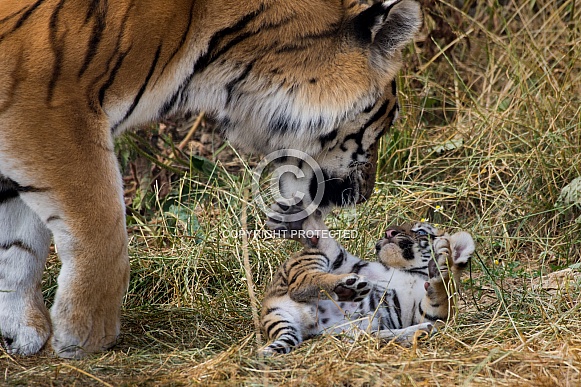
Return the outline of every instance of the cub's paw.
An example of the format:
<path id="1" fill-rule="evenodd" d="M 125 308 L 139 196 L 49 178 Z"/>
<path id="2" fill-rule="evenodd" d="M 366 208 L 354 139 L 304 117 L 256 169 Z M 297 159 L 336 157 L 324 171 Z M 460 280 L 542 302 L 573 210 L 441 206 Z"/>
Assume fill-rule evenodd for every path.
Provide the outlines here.
<path id="1" fill-rule="evenodd" d="M 439 237 L 435 239 L 433 243 L 434 259 L 429 262 L 428 267 L 428 271 L 430 279 L 438 279 L 440 276 L 443 281 L 449 280 L 449 270 L 457 276 L 466 268 L 475 249 L 475 244 L 469 233 L 461 231 L 450 236 Z"/>
<path id="2" fill-rule="evenodd" d="M 371 290 L 372 286 L 365 278 L 356 274 L 349 274 L 342 278 L 338 285 L 335 287 L 334 292 L 337 296 L 337 301 L 345 301 L 360 302 L 368 295 Z"/>
<path id="3" fill-rule="evenodd" d="M 441 326 L 441 324 L 437 322 L 436 323 L 428 322 L 424 322 L 419 324 L 411 326 L 407 328 L 404 328 L 404 330 L 407 334 L 412 336 L 415 335 L 422 334 L 427 333 L 428 335 L 432 335 L 436 333 L 438 330 L 438 326 Z"/>
<path id="4" fill-rule="evenodd" d="M 401 344 L 412 344 L 415 338 L 423 336 L 430 336 L 436 333 L 438 329 L 435 325 L 429 322 L 425 322 L 402 329 L 400 333 L 395 337 L 395 341 Z"/>
<path id="5" fill-rule="evenodd" d="M 412 345 L 417 338 L 424 336 L 430 336 L 439 330 L 437 327 L 438 323 L 434 324 L 427 322 L 419 324 L 400 329 L 391 329 L 381 330 L 377 332 L 377 337 L 386 340 L 392 340 L 406 347 Z"/>
<path id="6" fill-rule="evenodd" d="M 275 355 L 286 354 L 290 353 L 292 351 L 293 347 L 281 340 L 278 340 L 266 346 L 259 349 L 257 354 L 262 357 L 270 357 Z"/>
<path id="7" fill-rule="evenodd" d="M 434 257 L 428 262 L 428 274 L 431 282 L 434 281 L 445 281 L 449 280 L 449 270 L 452 263 L 449 239 L 446 237 L 437 237 L 433 243 L 433 249 Z"/>

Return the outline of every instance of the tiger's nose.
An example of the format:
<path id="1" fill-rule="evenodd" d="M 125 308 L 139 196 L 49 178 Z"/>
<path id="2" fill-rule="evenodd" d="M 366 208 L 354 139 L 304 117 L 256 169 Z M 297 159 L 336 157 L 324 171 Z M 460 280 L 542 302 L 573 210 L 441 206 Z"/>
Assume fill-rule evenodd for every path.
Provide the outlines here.
<path id="1" fill-rule="evenodd" d="M 388 229 L 386 232 L 386 238 L 391 238 L 399 234 L 399 232 L 393 229 Z"/>

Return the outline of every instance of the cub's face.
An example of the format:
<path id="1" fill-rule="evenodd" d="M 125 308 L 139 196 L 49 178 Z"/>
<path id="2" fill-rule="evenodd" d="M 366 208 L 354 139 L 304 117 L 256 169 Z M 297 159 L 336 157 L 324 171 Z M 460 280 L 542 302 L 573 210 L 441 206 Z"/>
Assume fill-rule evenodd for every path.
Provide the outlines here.
<path id="1" fill-rule="evenodd" d="M 405 269 L 427 267 L 434 254 L 433 244 L 437 239 L 446 235 L 444 232 L 427 223 L 405 224 L 401 226 L 392 226 L 386 231 L 385 236 L 376 245 L 377 257 L 380 262 L 389 267 Z"/>

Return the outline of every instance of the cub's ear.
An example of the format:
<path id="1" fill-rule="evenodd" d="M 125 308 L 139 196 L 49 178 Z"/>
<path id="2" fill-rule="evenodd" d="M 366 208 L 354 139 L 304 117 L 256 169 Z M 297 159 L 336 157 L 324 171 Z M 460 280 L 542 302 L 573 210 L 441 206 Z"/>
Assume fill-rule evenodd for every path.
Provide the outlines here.
<path id="1" fill-rule="evenodd" d="M 450 247 L 452 254 L 454 264 L 466 264 L 474 252 L 475 250 L 475 244 L 471 235 L 466 232 L 462 231 L 452 235 L 450 238 Z"/>
<path id="2" fill-rule="evenodd" d="M 364 10 L 353 19 L 353 29 L 356 39 L 364 44 L 370 45 L 373 55 L 380 55 L 386 59 L 392 56 L 410 42 L 419 30 L 422 24 L 422 15 L 420 6 L 418 2 L 411 0 L 391 0 L 377 3 Z"/>

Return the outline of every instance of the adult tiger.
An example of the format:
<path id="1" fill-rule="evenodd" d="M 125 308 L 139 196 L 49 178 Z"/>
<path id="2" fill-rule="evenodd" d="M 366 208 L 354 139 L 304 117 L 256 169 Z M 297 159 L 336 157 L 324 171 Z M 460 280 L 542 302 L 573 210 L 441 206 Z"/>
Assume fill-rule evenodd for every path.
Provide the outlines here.
<path id="1" fill-rule="evenodd" d="M 388 1 L 367 7 L 354 0 L 179 0 L 164 2 L 149 0 L 4 0 L 0 1 L 0 236 L 0 331 L 11 354 L 36 354 L 52 333 L 52 348 L 62 357 L 78 357 L 111 347 L 120 331 L 120 305 L 128 283 L 129 269 L 121 180 L 113 147 L 113 137 L 126 129 L 174 113 L 204 110 L 213 113 L 230 142 L 243 149 L 264 154 L 289 147 L 311 154 L 328 180 L 322 210 L 364 200 L 373 189 L 378 139 L 394 119 L 398 110 L 394 77 L 400 65 L 400 50 L 410 41 L 422 22 L 418 2 L 407 0 Z M 40 282 L 52 233 L 62 264 L 55 301 L 49 316 L 42 299 Z M 285 196 L 301 190 L 307 203 L 315 190 L 310 173 L 301 181 L 288 179 L 281 182 Z"/>

